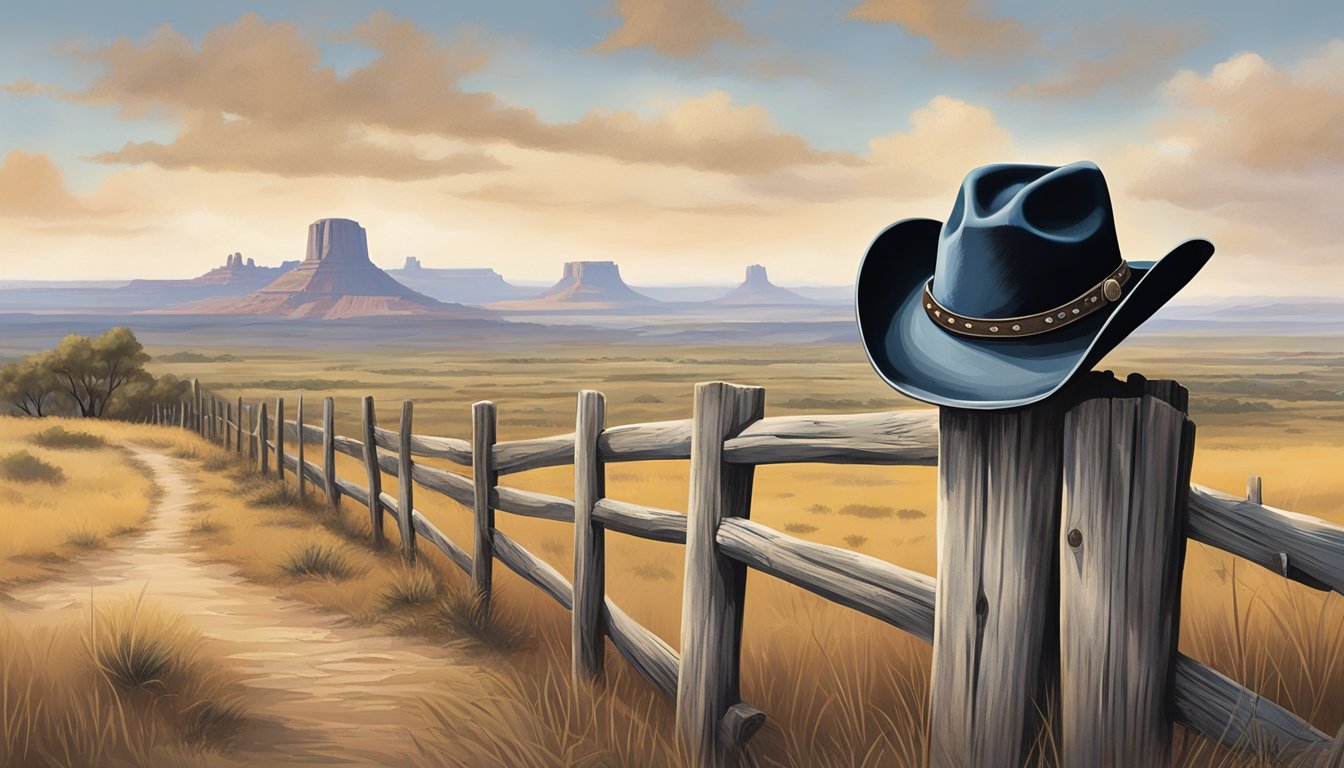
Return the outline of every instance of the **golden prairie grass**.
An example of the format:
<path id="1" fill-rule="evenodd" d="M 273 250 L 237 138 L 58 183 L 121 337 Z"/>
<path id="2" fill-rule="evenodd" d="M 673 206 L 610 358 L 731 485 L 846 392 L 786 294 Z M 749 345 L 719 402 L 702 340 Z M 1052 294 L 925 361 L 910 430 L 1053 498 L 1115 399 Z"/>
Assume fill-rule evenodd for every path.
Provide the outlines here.
<path id="1" fill-rule="evenodd" d="M 28 626 L 0 614 L 0 765 L 23 768 L 28 766 L 130 764 L 149 765 L 187 764 L 195 753 L 225 749 L 246 722 L 240 684 L 197 630 L 184 619 L 154 604 L 132 598 L 96 605 L 86 620 L 71 627 Z"/>
<path id="2" fill-rule="evenodd" d="M 0 584 L 35 580 L 49 573 L 62 562 L 138 529 L 151 508 L 154 486 L 125 451 L 113 445 L 101 433 L 118 434 L 122 425 L 75 419 L 25 419 L 0 416 L 0 457 L 28 456 L 14 463 L 29 466 L 22 477 L 60 477 L 59 482 L 17 479 L 9 473 L 0 472 Z"/>

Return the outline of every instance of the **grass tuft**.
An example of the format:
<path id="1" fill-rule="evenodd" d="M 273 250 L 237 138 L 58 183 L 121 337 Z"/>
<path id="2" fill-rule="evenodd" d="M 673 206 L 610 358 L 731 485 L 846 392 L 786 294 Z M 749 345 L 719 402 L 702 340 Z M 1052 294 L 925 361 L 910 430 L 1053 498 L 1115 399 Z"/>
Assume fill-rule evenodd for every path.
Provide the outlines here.
<path id="1" fill-rule="evenodd" d="M 68 431 L 62 426 L 57 425 L 30 436 L 29 440 L 34 444 L 41 447 L 53 449 L 94 449 L 107 447 L 107 443 L 103 438 L 89 433 Z"/>
<path id="2" fill-rule="evenodd" d="M 888 506 L 884 506 L 864 504 L 849 504 L 842 506 L 838 513 L 868 519 L 878 519 L 889 518 L 893 516 L 895 512 L 894 508 Z"/>
<path id="3" fill-rule="evenodd" d="M 196 520 L 190 527 L 190 532 L 200 534 L 215 534 L 227 529 L 228 526 L 222 522 L 209 515 L 204 515 Z"/>
<path id="4" fill-rule="evenodd" d="M 895 515 L 898 519 L 905 520 L 910 520 L 923 519 L 928 515 L 920 509 L 908 508 L 903 508 L 896 511 Z"/>
<path id="5" fill-rule="evenodd" d="M 816 532 L 819 528 L 815 525 L 804 523 L 788 523 L 783 526 L 783 530 L 790 533 L 805 534 Z"/>
<path id="6" fill-rule="evenodd" d="M 869 539 L 865 536 L 857 534 L 849 534 L 844 539 L 845 543 L 852 549 L 857 549 L 863 546 Z"/>
<path id="7" fill-rule="evenodd" d="M 439 585 L 431 572 L 424 568 L 406 568 L 397 572 L 395 579 L 392 583 L 381 595 L 382 604 L 388 611 L 416 606 L 432 602 L 439 595 Z"/>
<path id="8" fill-rule="evenodd" d="M 0 458 L 0 478 L 17 482 L 59 484 L 65 482 L 65 474 L 61 468 L 48 463 L 24 450 L 17 450 Z"/>
<path id="9" fill-rule="evenodd" d="M 103 542 L 102 536 L 92 529 L 85 527 L 80 527 L 68 531 L 66 535 L 66 542 L 71 545 L 84 549 L 94 549 L 102 546 Z"/>
<path id="10" fill-rule="evenodd" d="M 642 563 L 629 568 L 631 574 L 647 582 L 668 581 L 675 579 L 675 575 L 673 571 L 664 566 L 653 563 Z"/>
<path id="11" fill-rule="evenodd" d="M 501 616 L 499 611 L 490 611 L 487 603 L 481 601 L 474 592 L 464 589 L 450 589 L 433 604 L 428 620 L 430 626 L 451 635 L 471 639 L 487 649 L 502 652 L 520 651 L 526 644 L 526 635 L 519 625 Z"/>
<path id="12" fill-rule="evenodd" d="M 358 574 L 358 570 L 353 566 L 345 555 L 332 546 L 316 542 L 310 542 L 291 553 L 282 565 L 284 572 L 296 578 L 324 578 L 338 581 L 348 579 Z"/>

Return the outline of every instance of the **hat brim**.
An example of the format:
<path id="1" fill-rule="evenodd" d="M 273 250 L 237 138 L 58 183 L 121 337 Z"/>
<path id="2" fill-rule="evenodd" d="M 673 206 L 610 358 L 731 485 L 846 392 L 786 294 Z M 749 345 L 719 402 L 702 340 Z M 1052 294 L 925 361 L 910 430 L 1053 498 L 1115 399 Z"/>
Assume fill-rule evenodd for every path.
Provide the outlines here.
<path id="1" fill-rule="evenodd" d="M 1207 240 L 1189 240 L 1155 262 L 1129 262 L 1134 278 L 1124 297 L 1114 304 L 1060 330 L 1018 339 L 978 339 L 951 334 L 931 322 L 920 304 L 923 286 L 933 275 L 942 223 L 927 219 L 908 219 L 892 225 L 876 238 L 861 263 L 856 284 L 856 315 L 863 344 L 874 369 L 891 387 L 912 398 L 937 405 L 974 409 L 1003 409 L 1026 405 L 1051 396 L 1077 375 L 1088 370 L 1186 285 L 1211 257 L 1214 248 Z"/>

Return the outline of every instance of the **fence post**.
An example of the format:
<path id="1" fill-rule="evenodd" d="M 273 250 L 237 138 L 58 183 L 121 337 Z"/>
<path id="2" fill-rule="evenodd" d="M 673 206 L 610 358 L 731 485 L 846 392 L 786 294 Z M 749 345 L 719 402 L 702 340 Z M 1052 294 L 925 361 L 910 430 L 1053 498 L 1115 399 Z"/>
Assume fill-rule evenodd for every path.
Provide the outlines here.
<path id="1" fill-rule="evenodd" d="M 339 507 L 340 495 L 336 480 L 334 432 L 334 401 L 332 397 L 325 397 L 323 403 L 323 458 L 324 488 L 329 505 L 334 509 Z"/>
<path id="2" fill-rule="evenodd" d="M 222 444 L 227 445 L 227 420 L 225 416 L 225 402 L 221 399 L 216 399 L 214 411 L 218 422 L 218 430 L 215 435 L 216 440 Z"/>
<path id="3" fill-rule="evenodd" d="M 1259 505 L 1263 505 L 1262 496 L 1262 477 L 1253 475 L 1247 477 L 1247 490 L 1246 497 L 1249 502 Z"/>
<path id="4" fill-rule="evenodd" d="M 412 518 L 413 504 L 413 466 L 411 454 L 411 443 L 413 416 L 413 403 L 410 399 L 403 402 L 399 426 L 398 459 L 398 522 L 402 545 L 403 557 L 409 562 L 414 562 L 416 558 L 416 536 Z"/>
<path id="5" fill-rule="evenodd" d="M 232 406 L 232 402 L 224 402 L 223 438 L 222 443 L 226 450 L 231 449 L 233 444 L 231 430 L 235 428 Z"/>
<path id="6" fill-rule="evenodd" d="M 1107 374 L 1093 374 L 1079 383 L 1076 402 L 1065 415 L 1063 521 L 1057 541 L 1060 555 L 1062 765 L 1139 765 L 1159 767 L 1170 764 L 1172 735 L 1170 688 L 1178 637 L 1181 576 L 1185 551 L 1185 515 L 1194 442 L 1194 424 L 1187 419 L 1188 392 L 1174 381 L 1147 381 L 1135 373 L 1123 384 Z"/>
<path id="7" fill-rule="evenodd" d="M 575 497 L 572 633 L 572 674 L 575 681 L 595 681 L 601 677 L 604 664 L 604 633 L 602 618 L 605 590 L 605 554 L 604 531 L 600 524 L 591 519 L 594 505 L 605 496 L 605 469 L 599 455 L 598 444 L 605 422 L 605 402 L 603 394 L 590 389 L 578 392 L 574 452 Z"/>
<path id="8" fill-rule="evenodd" d="M 739 663 L 747 567 L 720 553 L 716 538 L 720 521 L 729 517 L 749 517 L 754 465 L 730 465 L 723 461 L 723 443 L 763 416 L 765 389 L 713 382 L 696 384 L 695 390 L 690 462 L 690 481 L 676 714 L 678 731 L 690 748 L 693 763 L 711 768 L 734 765 L 740 760 L 743 743 L 732 743 L 728 737 L 735 730 L 743 742 L 763 723 L 764 715 L 752 712 L 753 728 L 732 729 L 730 708 L 746 709 L 739 701 Z"/>
<path id="9" fill-rule="evenodd" d="M 283 486 L 285 474 L 284 436 L 285 432 L 285 402 L 283 397 L 278 397 L 276 401 L 275 422 L 275 448 L 277 477 Z"/>
<path id="10" fill-rule="evenodd" d="M 1050 741 L 1043 736 L 1056 699 L 1058 643 L 1057 547 L 1060 513 L 1063 412 L 1059 396 L 1019 409 L 991 411 L 941 407 L 938 476 L 938 580 L 930 693 L 929 764 L 935 768 L 979 768 L 1049 762 L 1050 756 L 1039 753 Z"/>
<path id="11" fill-rule="evenodd" d="M 201 427 L 200 407 L 201 403 L 201 393 L 200 384 L 198 379 L 192 379 L 192 395 L 190 420 L 192 431 L 200 435 Z"/>
<path id="12" fill-rule="evenodd" d="M 187 409 L 185 403 L 178 403 L 178 424 L 179 428 L 185 429 L 187 425 L 186 413 Z"/>
<path id="13" fill-rule="evenodd" d="M 473 421 L 472 444 L 474 497 L 473 502 L 474 524 L 474 550 L 471 576 L 473 589 L 487 616 L 489 615 L 492 586 L 492 579 L 494 510 L 491 504 L 491 495 L 497 482 L 493 451 L 496 440 L 496 405 L 488 400 L 473 403 L 472 410 Z"/>
<path id="14" fill-rule="evenodd" d="M 235 422 L 235 452 L 241 455 L 243 448 L 243 399 L 239 395 L 237 399 Z"/>
<path id="15" fill-rule="evenodd" d="M 260 401 L 259 406 L 258 423 L 257 427 L 259 464 L 260 470 L 263 475 L 269 474 L 268 418 L 267 409 L 265 401 Z"/>
<path id="16" fill-rule="evenodd" d="M 363 456 L 365 464 L 369 495 L 368 506 L 372 535 L 375 542 L 381 542 L 384 538 L 384 531 L 381 499 L 381 470 L 379 466 L 375 433 L 376 419 L 374 397 L 366 396 L 362 399 Z"/>
<path id="17" fill-rule="evenodd" d="M 297 490 L 300 500 L 304 498 L 306 491 L 305 456 L 304 415 L 304 395 L 300 394 L 298 400 L 296 412 L 296 482 Z"/>
<path id="18" fill-rule="evenodd" d="M 247 452 L 249 461 L 257 459 L 256 434 L 257 430 L 256 417 L 256 411 L 254 406 L 247 406 L 248 421 L 247 436 Z"/>

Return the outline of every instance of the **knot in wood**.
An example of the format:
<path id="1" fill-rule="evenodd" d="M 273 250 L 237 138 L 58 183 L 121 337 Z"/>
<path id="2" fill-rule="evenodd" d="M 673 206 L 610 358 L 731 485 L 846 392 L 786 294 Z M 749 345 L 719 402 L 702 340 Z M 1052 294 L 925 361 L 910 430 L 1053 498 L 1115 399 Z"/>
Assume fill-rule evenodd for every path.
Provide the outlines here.
<path id="1" fill-rule="evenodd" d="M 1082 543 L 1083 537 L 1080 530 L 1078 528 L 1074 528 L 1069 531 L 1067 538 L 1068 544 L 1073 548 L 1078 548 Z"/>

